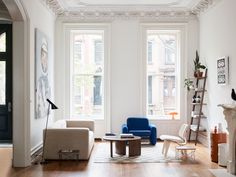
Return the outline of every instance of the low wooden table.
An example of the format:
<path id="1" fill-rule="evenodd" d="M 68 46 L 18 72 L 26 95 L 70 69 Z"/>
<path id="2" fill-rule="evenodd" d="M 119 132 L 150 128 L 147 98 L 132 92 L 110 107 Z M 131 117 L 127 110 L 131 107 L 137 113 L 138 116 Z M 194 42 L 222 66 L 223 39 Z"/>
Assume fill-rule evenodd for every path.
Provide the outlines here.
<path id="1" fill-rule="evenodd" d="M 105 136 L 104 135 L 103 140 L 110 141 L 110 156 L 113 157 L 113 142 L 115 142 L 116 154 L 122 155 L 126 155 L 126 145 L 128 145 L 129 149 L 129 156 L 137 156 L 141 155 L 141 137 L 135 136 L 132 138 L 121 138 L 118 136 Z"/>

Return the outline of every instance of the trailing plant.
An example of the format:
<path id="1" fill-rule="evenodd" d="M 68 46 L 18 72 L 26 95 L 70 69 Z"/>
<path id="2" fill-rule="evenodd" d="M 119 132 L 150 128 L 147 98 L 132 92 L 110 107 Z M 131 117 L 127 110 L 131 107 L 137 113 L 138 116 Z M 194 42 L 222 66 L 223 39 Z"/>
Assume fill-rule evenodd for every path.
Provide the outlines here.
<path id="1" fill-rule="evenodd" d="M 192 80 L 188 78 L 189 79 L 185 79 L 184 82 L 184 87 L 187 87 L 187 89 L 189 92 L 191 88 L 194 88 L 193 81 L 194 80 Z"/>

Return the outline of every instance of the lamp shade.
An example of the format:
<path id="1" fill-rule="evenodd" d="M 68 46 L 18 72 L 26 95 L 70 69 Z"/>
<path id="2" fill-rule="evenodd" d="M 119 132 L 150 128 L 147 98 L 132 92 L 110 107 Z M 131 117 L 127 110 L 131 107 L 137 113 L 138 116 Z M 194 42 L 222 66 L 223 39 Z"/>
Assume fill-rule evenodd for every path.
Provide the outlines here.
<path id="1" fill-rule="evenodd" d="M 49 104 L 51 105 L 51 109 L 58 109 L 58 107 L 48 99 L 46 99 Z"/>

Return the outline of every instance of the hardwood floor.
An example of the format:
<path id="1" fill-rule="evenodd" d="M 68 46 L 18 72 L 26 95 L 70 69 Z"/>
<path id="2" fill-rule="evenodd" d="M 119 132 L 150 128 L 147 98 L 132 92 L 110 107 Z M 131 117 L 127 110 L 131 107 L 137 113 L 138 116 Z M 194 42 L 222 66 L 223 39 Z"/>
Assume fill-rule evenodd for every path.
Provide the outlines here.
<path id="1" fill-rule="evenodd" d="M 188 161 L 181 163 L 142 163 L 126 164 L 104 163 L 94 163 L 92 159 L 96 150 L 98 143 L 105 143 L 103 142 L 96 142 L 91 156 L 89 161 L 51 161 L 50 163 L 42 165 L 38 164 L 25 168 L 11 168 L 12 148 L 4 148 L 0 149 L 0 177 L 149 177 L 153 176 L 164 177 L 214 177 L 208 169 L 221 168 L 217 164 L 210 161 L 210 153 L 208 149 L 199 144 L 197 145 L 196 156 L 196 161 L 195 163 Z M 106 142 L 108 147 L 110 145 Z M 171 149 L 174 146 L 173 143 Z"/>

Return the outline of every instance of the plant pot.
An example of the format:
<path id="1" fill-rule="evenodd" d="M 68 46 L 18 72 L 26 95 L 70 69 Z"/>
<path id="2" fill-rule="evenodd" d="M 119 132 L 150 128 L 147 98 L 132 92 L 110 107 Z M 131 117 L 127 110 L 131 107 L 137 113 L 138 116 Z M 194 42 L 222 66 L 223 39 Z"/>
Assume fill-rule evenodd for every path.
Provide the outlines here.
<path id="1" fill-rule="evenodd" d="M 203 77 L 203 72 L 199 71 L 195 71 L 194 73 L 194 77 Z"/>
<path id="2" fill-rule="evenodd" d="M 203 72 L 198 71 L 200 72 L 197 73 L 197 77 L 202 77 L 203 76 Z"/>

